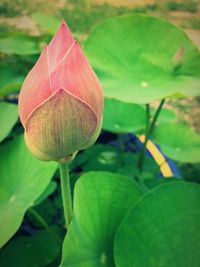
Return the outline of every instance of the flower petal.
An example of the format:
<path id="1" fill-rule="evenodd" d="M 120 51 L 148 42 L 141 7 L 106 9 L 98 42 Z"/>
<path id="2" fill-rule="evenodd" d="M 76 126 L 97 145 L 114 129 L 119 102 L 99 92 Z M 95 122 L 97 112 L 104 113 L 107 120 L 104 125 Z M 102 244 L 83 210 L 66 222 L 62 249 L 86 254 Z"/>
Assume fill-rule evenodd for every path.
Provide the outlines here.
<path id="1" fill-rule="evenodd" d="M 48 44 L 49 62 L 50 66 L 50 70 L 51 72 L 65 55 L 73 43 L 74 41 L 74 39 L 68 27 L 65 22 L 62 22 L 62 23 L 58 31 L 51 41 L 49 45 Z"/>
<path id="2" fill-rule="evenodd" d="M 90 65 L 88 61 L 77 42 L 75 42 L 71 48 L 69 53 L 65 56 L 55 69 L 50 75 L 51 82 L 52 86 L 52 90 L 55 91 L 59 88 L 64 87 L 74 95 L 89 104 L 95 112 L 97 116 L 98 120 L 100 120 L 102 115 L 103 105 L 103 98 L 101 86 L 99 81 L 96 75 Z"/>
<path id="3" fill-rule="evenodd" d="M 29 142 L 29 148 L 34 155 L 38 149 L 42 153 L 55 160 L 61 160 L 71 155 L 75 152 L 82 149 L 86 143 L 88 143 L 96 129 L 97 125 L 97 119 L 95 114 L 91 108 L 87 104 L 73 96 L 71 93 L 64 89 L 59 89 L 34 111 L 29 118 L 26 125 L 26 132 Z M 32 149 L 35 145 L 36 149 Z M 36 155 L 34 156 L 38 157 L 41 155 Z"/>
<path id="4" fill-rule="evenodd" d="M 45 47 L 42 52 L 38 60 L 32 69 L 27 76 L 23 84 L 19 97 L 19 112 L 22 123 L 25 127 L 25 123 L 28 117 L 34 109 L 50 96 L 52 93 L 49 76 L 49 71 L 47 53 L 47 47 Z"/>

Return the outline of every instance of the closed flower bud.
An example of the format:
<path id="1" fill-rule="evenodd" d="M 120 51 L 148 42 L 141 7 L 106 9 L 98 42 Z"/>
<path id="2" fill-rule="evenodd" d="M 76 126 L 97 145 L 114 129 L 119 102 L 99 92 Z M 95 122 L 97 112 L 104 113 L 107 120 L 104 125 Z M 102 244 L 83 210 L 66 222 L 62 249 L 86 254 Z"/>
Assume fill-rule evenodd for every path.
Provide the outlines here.
<path id="1" fill-rule="evenodd" d="M 25 129 L 25 139 L 28 147 L 33 154 L 39 159 L 48 161 L 53 160 L 63 162 L 71 159 L 78 151 L 86 148 L 95 142 L 100 132 L 102 120 L 103 104 L 103 97 L 100 83 L 79 45 L 74 39 L 64 21 L 57 33 L 53 38 L 49 45 L 44 48 L 37 62 L 27 76 L 22 87 L 19 98 L 19 113 L 21 121 Z"/>

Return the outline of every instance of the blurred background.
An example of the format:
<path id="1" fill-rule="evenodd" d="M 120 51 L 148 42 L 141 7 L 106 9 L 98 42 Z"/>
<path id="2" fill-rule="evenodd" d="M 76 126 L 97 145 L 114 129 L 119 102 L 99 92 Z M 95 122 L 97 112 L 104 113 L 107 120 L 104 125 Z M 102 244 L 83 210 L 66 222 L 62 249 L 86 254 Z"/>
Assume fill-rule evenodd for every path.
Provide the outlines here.
<path id="1" fill-rule="evenodd" d="M 167 18 L 172 22 L 178 25 L 186 30 L 196 44 L 200 46 L 199 32 L 200 28 L 200 12 L 199 8 L 200 4 L 199 0 L 117 0 L 59 0 L 55 1 L 51 0 L 48 1 L 40 0 L 29 1 L 25 0 L 1 0 L 0 8 L 1 18 L 0 22 L 1 32 L 4 32 L 14 30 L 26 32 L 32 35 L 37 36 L 41 34 L 41 29 L 37 24 L 34 18 L 35 13 L 41 13 L 52 16 L 59 19 L 65 19 L 73 32 L 76 32 L 80 40 L 83 40 L 94 25 L 102 21 L 106 18 L 127 13 L 140 13 L 151 14 Z"/>

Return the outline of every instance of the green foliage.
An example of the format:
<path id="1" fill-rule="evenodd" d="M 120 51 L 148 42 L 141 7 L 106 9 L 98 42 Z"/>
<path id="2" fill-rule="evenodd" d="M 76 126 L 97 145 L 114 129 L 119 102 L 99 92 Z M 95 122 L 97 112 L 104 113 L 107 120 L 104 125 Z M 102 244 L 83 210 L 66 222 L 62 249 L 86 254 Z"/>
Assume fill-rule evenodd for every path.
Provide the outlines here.
<path id="1" fill-rule="evenodd" d="M 85 44 L 85 50 L 103 85 L 105 96 L 105 104 L 103 126 L 104 131 L 97 144 L 79 154 L 70 164 L 71 187 L 74 200 L 74 215 L 63 244 L 63 258 L 60 266 L 60 240 L 64 235 L 64 219 L 58 174 L 51 180 L 57 166 L 53 163 L 42 163 L 31 156 L 25 146 L 22 136 L 16 137 L 22 128 L 19 124 L 12 130 L 18 119 L 17 105 L 4 102 L 0 102 L 0 141 L 4 140 L 0 147 L 1 160 L 0 165 L 0 246 L 4 246 L 0 254 L 0 266 L 12 267 L 16 266 L 61 267 L 73 266 L 78 267 L 136 267 L 164 266 L 177 267 L 195 267 L 200 265 L 199 250 L 200 239 L 199 230 L 199 202 L 200 190 L 198 185 L 182 182 L 182 179 L 175 183 L 176 178 L 166 179 L 160 178 L 160 168 L 152 158 L 145 156 L 142 173 L 138 168 L 138 160 L 141 147 L 130 139 L 128 133 L 144 134 L 147 121 L 147 112 L 142 105 L 164 97 L 177 97 L 198 95 L 200 80 L 200 56 L 197 49 L 183 32 L 171 24 L 158 18 L 139 15 L 118 17 L 102 22 L 105 18 L 128 13 L 140 13 L 159 9 L 157 4 L 131 9 L 124 7 L 112 7 L 106 4 L 97 7 L 88 1 L 75 0 L 62 9 L 61 14 L 47 15 L 49 11 L 42 7 L 38 13 L 33 9 L 28 11 L 41 30 L 41 36 L 37 37 L 11 32 L 7 28 L 1 27 L 0 48 L 1 55 L 0 78 L 0 97 L 5 100 L 12 93 L 18 92 L 25 76 L 36 61 L 44 43 L 48 43 L 52 35 L 56 32 L 62 17 L 66 20 L 70 28 L 82 43 L 93 25 L 101 22 L 91 33 Z M 177 123 L 178 118 L 171 109 L 162 109 L 156 122 L 152 137 L 168 157 L 181 162 L 200 162 L 199 152 L 200 146 L 200 136 L 185 125 Z M 199 182 L 199 164 L 180 165 L 185 179 Z M 0 8 L 7 15 L 12 16 L 19 13 L 20 9 L 28 10 L 24 0 L 17 0 L 18 5 L 10 3 Z M 196 11 L 196 5 L 189 6 L 188 2 L 181 5 L 176 5 L 175 9 L 185 9 L 192 12 Z M 193 27 L 198 28 L 198 18 L 191 18 L 186 22 Z M 156 112 L 152 102 L 150 113 L 151 120 Z M 167 8 L 174 9 L 172 3 Z M 59 232 L 54 226 L 59 226 Z M 40 13 L 44 9 L 46 14 Z"/>
<path id="2" fill-rule="evenodd" d="M 182 183 L 170 183 L 158 187 L 141 199 L 131 209 L 121 225 L 116 235 L 114 253 L 117 267 L 133 267 L 131 266 L 150 267 L 160 266 L 167 267 L 189 267 L 193 266 L 196 267 L 200 265 L 200 256 L 199 252 L 200 246 L 200 235 L 199 231 L 200 221 L 200 208 L 199 204 L 200 200 L 200 186 L 196 184 Z"/>
<path id="3" fill-rule="evenodd" d="M 93 146 L 84 152 L 85 161 L 82 163 L 82 167 L 84 171 L 92 171 L 90 170 L 100 171 L 104 170 L 105 171 L 115 171 L 118 167 L 120 164 L 120 156 L 117 148 L 111 145 L 107 145 L 99 144 Z"/>
<path id="4" fill-rule="evenodd" d="M 67 21 L 67 23 L 72 31 L 75 32 L 83 33 L 87 33 L 91 30 L 91 26 L 95 25 L 100 22 L 109 17 L 118 16 L 116 15 L 126 14 L 130 10 L 126 7 L 122 7 L 118 8 L 112 7 L 111 6 L 107 4 L 99 5 L 98 7 L 94 5 L 87 5 L 82 2 L 84 1 L 79 1 L 79 3 L 71 8 L 69 9 L 64 8 L 61 12 L 62 17 Z"/>
<path id="5" fill-rule="evenodd" d="M 17 105 L 4 102 L 0 102 L 0 126 L 1 124 L 0 133 L 0 142 L 4 139 L 5 139 L 12 129 L 13 127 L 16 123 L 18 119 L 18 109 Z"/>
<path id="6" fill-rule="evenodd" d="M 93 171 L 109 171 L 114 172 L 134 178 L 139 172 L 137 164 L 138 162 L 138 154 L 130 152 L 125 152 L 123 151 L 125 147 L 120 148 L 113 145 L 96 144 L 77 156 L 71 166 L 73 168 L 80 167 L 84 172 Z M 152 158 L 146 157 L 144 161 L 144 172 L 150 172 L 152 177 L 154 177 L 158 175 L 160 171 L 158 166 Z M 126 139 L 123 140 L 126 141 Z"/>
<path id="7" fill-rule="evenodd" d="M 144 107 L 139 105 L 130 103 L 126 103 L 113 99 L 105 98 L 104 105 L 104 112 L 103 129 L 116 133 L 127 133 L 134 132 L 136 133 L 137 131 L 145 128 L 145 112 Z"/>
<path id="8" fill-rule="evenodd" d="M 198 5 L 197 1 L 185 1 L 181 2 L 169 1 L 167 4 L 167 9 L 171 11 L 187 11 L 193 13 L 197 11 L 198 9 Z"/>
<path id="9" fill-rule="evenodd" d="M 0 232 L 0 247 L 4 245 L 15 233 L 19 227 L 22 221 L 25 212 L 43 192 L 50 181 L 56 169 L 56 165 L 53 163 L 46 164 L 34 158 L 28 151 L 24 143 L 23 137 L 19 137 L 14 140 L 6 144 L 1 146 L 0 151 L 1 156 L 0 167 L 0 218 L 1 216 L 0 224 L 0 228 L 4 230 Z"/>
<path id="10" fill-rule="evenodd" d="M 188 18 L 188 19 L 183 21 L 182 23 L 182 27 L 196 29 L 198 29 L 196 30 L 200 29 L 200 18 L 198 17 L 191 17 L 193 18 Z M 198 32 L 196 34 L 198 39 Z"/>
<path id="11" fill-rule="evenodd" d="M 150 178 L 151 179 L 159 176 L 160 171 L 159 167 L 151 157 L 145 157 L 143 167 L 143 173 L 140 173 L 139 169 L 138 171 L 138 159 L 139 155 L 135 153 L 127 152 L 128 153 L 124 153 L 121 164 L 117 170 L 118 173 L 129 176 L 136 179 L 137 181 L 137 177 L 140 176 L 141 176 L 142 179 Z"/>
<path id="12" fill-rule="evenodd" d="M 100 24 L 93 30 L 85 43 L 85 51 L 102 82 L 105 96 L 116 98 L 123 101 L 138 103 L 148 103 L 154 100 L 170 96 L 185 96 L 189 95 L 193 96 L 199 94 L 200 72 L 200 55 L 197 49 L 192 43 L 185 33 L 171 24 L 163 20 L 157 18 L 140 15 L 124 16 L 110 19 Z M 179 50 L 183 47 L 184 51 L 179 68 L 175 68 L 174 61 L 178 56 Z"/>
<path id="13" fill-rule="evenodd" d="M 105 98 L 104 107 L 104 112 L 103 129 L 115 133 L 128 133 L 132 132 L 136 133 L 144 131 L 145 127 L 145 123 L 146 117 L 144 106 L 131 103 L 122 102 L 118 100 L 107 98 Z M 175 114 L 172 110 L 166 109 L 162 109 L 158 119 L 158 124 L 167 123 L 171 123 L 175 122 L 177 118 Z M 94 161 L 91 156 L 91 164 L 93 167 L 95 166 Z M 154 116 L 155 110 L 152 111 L 152 117 Z M 96 160 L 99 158 L 95 156 Z M 134 168 L 138 168 L 135 165 Z M 137 162 L 136 157 L 135 160 Z M 134 160 L 132 163 L 133 164 Z"/>
<path id="14" fill-rule="evenodd" d="M 73 265 L 75 267 L 98 267 L 102 266 L 109 267 L 115 266 L 113 256 L 113 245 L 115 233 L 121 222 L 131 206 L 136 202 L 141 195 L 141 192 L 131 179 L 124 176 L 119 175 L 106 172 L 90 172 L 83 175 L 77 183 L 75 188 L 74 207 L 74 215 L 64 242 L 63 247 L 62 260 L 61 267 L 65 267 Z"/>
<path id="15" fill-rule="evenodd" d="M 31 38 L 21 35 L 14 35 L 16 36 L 1 37 L 0 42 L 0 51 L 1 53 L 10 54 L 23 55 L 27 55 L 38 54 L 40 51 L 40 49 L 35 41 L 30 39 Z"/>
<path id="16" fill-rule="evenodd" d="M 165 109 L 163 108 L 160 113 L 158 118 L 158 122 L 159 124 L 162 123 L 175 123 L 173 122 L 177 121 L 177 117 L 175 113 L 171 110 L 169 109 Z M 152 114 L 152 118 L 153 117 L 156 111 L 157 110 L 153 110 Z"/>
<path id="17" fill-rule="evenodd" d="M 19 236 L 14 238 L 11 243 L 10 243 L 1 251 L 0 256 L 0 265 L 2 266 L 13 267 L 17 266 L 24 267 L 42 267 L 47 266 L 58 257 L 60 250 L 60 245 L 58 241 L 46 230 L 38 231 L 31 236 Z"/>
<path id="18" fill-rule="evenodd" d="M 17 15 L 18 15 L 19 11 L 16 10 L 16 3 L 15 1 L 15 5 L 9 5 L 12 3 L 2 1 L 0 4 L 0 12 L 1 16 L 11 17 Z"/>
<path id="19" fill-rule="evenodd" d="M 19 91 L 20 88 L 24 77 L 17 72 L 13 70 L 13 68 L 8 64 L 1 64 L 0 69 L 0 97 L 5 96 L 11 93 L 13 93 Z"/>
<path id="20" fill-rule="evenodd" d="M 41 203 L 42 202 L 55 191 L 57 187 L 57 183 L 54 181 L 50 181 L 50 182 L 43 192 L 39 197 L 34 203 L 34 207 L 35 206 Z"/>
<path id="21" fill-rule="evenodd" d="M 177 165 L 183 178 L 188 181 L 193 182 L 199 183 L 200 185 L 200 163 L 193 164 L 189 163 L 178 163 Z"/>
<path id="22" fill-rule="evenodd" d="M 158 4 L 154 3 L 155 4 L 148 4 L 136 7 L 134 7 L 131 11 L 134 13 L 138 13 L 142 14 L 140 13 L 145 13 L 153 11 L 156 11 L 158 8 Z M 129 13 L 131 12 L 126 12 Z"/>
<path id="23" fill-rule="evenodd" d="M 42 13 L 36 12 L 38 13 L 34 13 L 31 15 L 34 20 L 45 30 L 49 33 L 53 35 L 57 32 L 58 29 L 61 22 L 60 20 L 54 17 L 47 15 L 46 15 L 43 13 Z"/>
<path id="24" fill-rule="evenodd" d="M 199 154 L 200 146 L 200 136 L 187 126 L 183 124 L 171 124 L 167 123 L 156 127 L 155 131 L 153 136 L 155 141 L 159 144 L 160 144 L 163 151 L 168 157 L 181 162 L 188 162 L 193 163 L 200 162 L 200 152 Z"/>
<path id="25" fill-rule="evenodd" d="M 58 213 L 58 211 L 54 202 L 49 198 L 47 198 L 42 200 L 42 202 L 34 204 L 27 212 L 26 215 L 26 219 L 31 225 L 34 229 L 41 229 L 46 228 L 45 226 L 46 224 L 50 226 L 53 225 L 54 225 L 55 221 L 54 219 Z M 61 225 L 60 221 L 59 224 Z M 41 219 L 42 217 L 42 221 Z M 45 220 L 45 224 L 44 222 Z"/>

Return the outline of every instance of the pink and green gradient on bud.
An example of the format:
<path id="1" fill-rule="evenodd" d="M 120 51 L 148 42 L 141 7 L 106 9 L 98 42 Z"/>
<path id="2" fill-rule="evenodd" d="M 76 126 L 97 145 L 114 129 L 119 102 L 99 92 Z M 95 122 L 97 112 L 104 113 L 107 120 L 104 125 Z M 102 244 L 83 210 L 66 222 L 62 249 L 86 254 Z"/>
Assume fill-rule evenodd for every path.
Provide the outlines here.
<path id="1" fill-rule="evenodd" d="M 19 113 L 21 121 L 25 129 L 25 137 L 26 143 L 30 151 L 39 159 L 48 161 L 53 160 L 63 162 L 73 157 L 78 151 L 86 148 L 93 144 L 97 138 L 101 130 L 103 107 L 103 97 L 100 83 L 78 43 L 74 39 L 64 21 L 58 31 L 49 44 L 43 50 L 37 62 L 27 76 L 22 87 L 19 98 Z"/>

